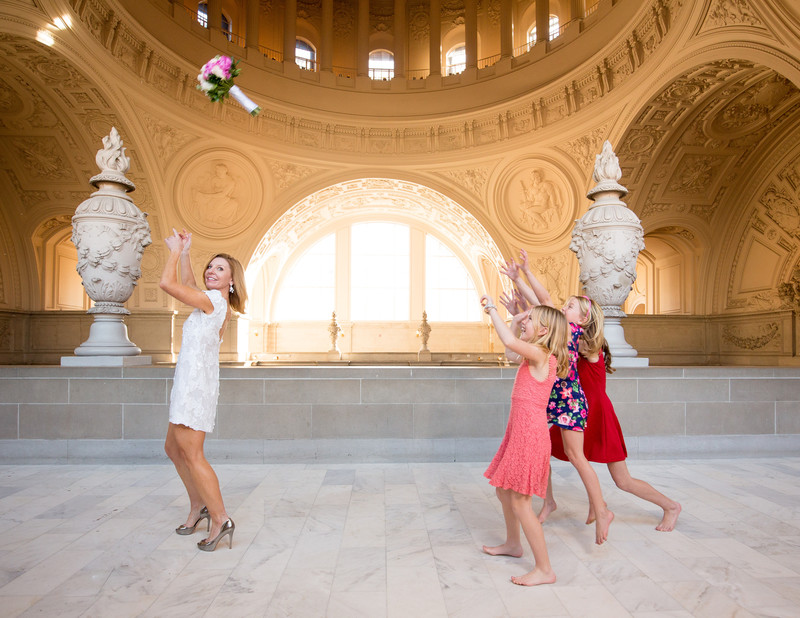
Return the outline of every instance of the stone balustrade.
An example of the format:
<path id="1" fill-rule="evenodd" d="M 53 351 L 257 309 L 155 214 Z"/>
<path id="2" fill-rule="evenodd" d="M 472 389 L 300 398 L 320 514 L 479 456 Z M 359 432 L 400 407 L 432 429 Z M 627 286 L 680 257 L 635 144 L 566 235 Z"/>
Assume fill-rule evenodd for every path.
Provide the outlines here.
<path id="1" fill-rule="evenodd" d="M 387 461 L 479 461 L 491 458 L 505 430 L 515 367 L 387 367 L 297 366 L 293 367 L 222 368 L 217 426 L 206 442 L 209 457 L 217 461 L 240 462 Z M 664 458 L 749 455 L 756 456 L 796 454 L 800 448 L 800 368 L 653 367 L 619 370 L 609 378 L 608 389 L 620 417 L 631 458 Z M 0 463 L 41 462 L 150 462 L 165 459 L 162 448 L 167 422 L 169 397 L 174 369 L 170 367 L 95 368 L 0 366 Z"/>

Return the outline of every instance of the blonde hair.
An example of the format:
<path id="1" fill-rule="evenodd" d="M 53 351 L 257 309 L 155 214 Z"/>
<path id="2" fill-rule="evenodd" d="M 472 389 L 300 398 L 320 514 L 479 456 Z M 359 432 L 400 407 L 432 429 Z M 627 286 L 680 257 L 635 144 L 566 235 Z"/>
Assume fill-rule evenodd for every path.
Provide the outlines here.
<path id="1" fill-rule="evenodd" d="M 546 329 L 546 333 L 534 340 L 530 341 L 531 344 L 539 346 L 548 353 L 554 355 L 557 361 L 557 375 L 561 378 L 567 377 L 569 370 L 569 364 L 568 337 L 569 329 L 567 321 L 562 312 L 550 306 L 540 305 L 531 309 L 530 317 L 533 322 L 538 324 Z"/>
<path id="2" fill-rule="evenodd" d="M 233 292 L 229 294 L 229 302 L 232 308 L 239 313 L 245 313 L 245 308 L 248 297 L 246 289 L 244 269 L 241 264 L 237 259 L 226 253 L 218 253 L 209 260 L 209 264 L 214 259 L 218 257 L 224 259 L 229 263 L 232 273 L 232 284 L 234 288 Z"/>
<path id="3" fill-rule="evenodd" d="M 581 324 L 583 331 L 581 338 L 584 342 L 585 346 L 585 356 L 593 356 L 601 351 L 604 355 L 605 370 L 610 374 L 614 371 L 611 367 L 611 353 L 604 335 L 604 313 L 598 303 L 585 296 L 574 296 L 577 300 L 580 308 L 585 316 Z"/>

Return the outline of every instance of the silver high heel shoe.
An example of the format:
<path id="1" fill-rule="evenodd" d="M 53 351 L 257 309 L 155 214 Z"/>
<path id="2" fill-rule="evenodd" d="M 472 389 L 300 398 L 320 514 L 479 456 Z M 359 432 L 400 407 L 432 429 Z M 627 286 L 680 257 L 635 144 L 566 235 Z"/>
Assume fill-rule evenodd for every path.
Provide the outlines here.
<path id="1" fill-rule="evenodd" d="M 197 543 L 198 549 L 205 551 L 214 551 L 218 543 L 225 535 L 229 535 L 229 548 L 232 548 L 232 539 L 235 528 L 234 522 L 229 518 L 223 525 L 218 535 L 213 539 L 207 539 Z"/>
<path id="2" fill-rule="evenodd" d="M 211 530 L 210 529 L 211 519 L 208 509 L 204 506 L 200 512 L 198 517 L 193 526 L 189 527 L 184 525 L 182 525 L 175 529 L 175 532 L 180 535 L 190 535 L 194 533 L 198 525 L 203 519 L 207 519 L 207 531 Z"/>

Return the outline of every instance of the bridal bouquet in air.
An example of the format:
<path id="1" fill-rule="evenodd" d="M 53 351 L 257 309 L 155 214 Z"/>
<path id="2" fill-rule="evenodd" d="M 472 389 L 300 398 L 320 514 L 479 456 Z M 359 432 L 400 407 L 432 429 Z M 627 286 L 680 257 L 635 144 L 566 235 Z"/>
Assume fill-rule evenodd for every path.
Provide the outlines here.
<path id="1" fill-rule="evenodd" d="M 212 102 L 222 101 L 230 95 L 252 116 L 257 116 L 262 109 L 245 95 L 233 82 L 234 77 L 238 76 L 241 70 L 237 67 L 238 61 L 228 56 L 217 55 L 203 66 L 199 75 L 197 88 L 205 93 Z"/>

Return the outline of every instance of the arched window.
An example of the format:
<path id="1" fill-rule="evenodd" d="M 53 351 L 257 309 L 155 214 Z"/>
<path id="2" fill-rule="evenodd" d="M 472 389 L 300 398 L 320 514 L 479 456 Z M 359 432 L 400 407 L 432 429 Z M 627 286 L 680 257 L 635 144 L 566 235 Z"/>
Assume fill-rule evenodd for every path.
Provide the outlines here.
<path id="1" fill-rule="evenodd" d="M 335 234 L 329 234 L 307 249 L 290 269 L 282 286 L 277 300 L 276 313 L 278 321 L 307 320 L 317 320 L 329 317 L 335 308 L 335 271 L 336 239 Z"/>
<path id="2" fill-rule="evenodd" d="M 481 321 L 481 310 L 477 302 L 477 292 L 471 277 L 457 256 L 443 242 L 431 235 L 426 235 L 426 250 L 425 303 L 428 319 L 432 321 L 451 322 Z"/>
<path id="3" fill-rule="evenodd" d="M 207 2 L 198 2 L 197 16 L 197 20 L 204 28 L 208 28 L 208 7 Z M 228 39 L 230 41 L 232 37 L 232 27 L 231 20 L 223 13 L 221 17 L 221 29 Z"/>
<path id="4" fill-rule="evenodd" d="M 355 321 L 393 320 L 397 321 L 410 319 L 409 301 L 410 297 L 410 228 L 406 225 L 392 223 L 370 222 L 356 224 L 351 227 L 351 319 Z"/>
<path id="5" fill-rule="evenodd" d="M 430 321 L 453 322 L 480 322 L 482 318 L 476 286 L 466 267 L 454 252 L 438 238 L 419 228 L 396 222 L 372 221 L 354 224 L 327 235 L 308 248 L 290 268 L 276 290 L 275 307 L 272 320 L 281 323 L 296 321 L 329 321 L 333 310 L 339 319 L 357 322 L 384 321 L 407 321 L 420 317 L 410 315 L 412 294 L 420 299 Z M 411 247 L 414 241 L 425 247 L 423 264 L 416 271 L 421 275 L 411 280 L 412 265 L 420 256 L 412 256 Z M 335 306 L 336 299 L 349 298 L 349 313 Z M 349 263 L 337 264 L 337 258 L 346 259 Z"/>
<path id="6" fill-rule="evenodd" d="M 369 55 L 369 75 L 372 80 L 388 80 L 394 78 L 394 58 L 392 53 L 387 50 L 374 50 Z"/>
<path id="7" fill-rule="evenodd" d="M 296 39 L 295 56 L 295 61 L 297 65 L 304 69 L 314 71 L 316 68 L 316 52 L 314 47 L 307 41 L 298 38 Z"/>
<path id="8" fill-rule="evenodd" d="M 446 74 L 451 75 L 460 73 L 464 71 L 466 67 L 466 49 L 463 43 L 452 48 L 446 55 Z"/>
<path id="9" fill-rule="evenodd" d="M 553 40 L 559 36 L 559 19 L 557 15 L 551 14 L 549 17 L 549 40 Z M 529 50 L 536 42 L 536 25 L 534 24 L 528 32 L 527 40 Z"/>

